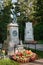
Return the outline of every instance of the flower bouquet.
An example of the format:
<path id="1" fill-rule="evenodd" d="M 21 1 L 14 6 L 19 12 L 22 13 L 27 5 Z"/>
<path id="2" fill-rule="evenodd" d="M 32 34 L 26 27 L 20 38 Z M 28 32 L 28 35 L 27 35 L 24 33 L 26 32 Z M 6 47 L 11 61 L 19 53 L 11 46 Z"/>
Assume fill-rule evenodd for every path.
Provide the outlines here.
<path id="1" fill-rule="evenodd" d="M 24 63 L 36 60 L 37 58 L 37 54 L 32 52 L 31 50 L 22 50 L 20 51 L 16 50 L 14 54 L 14 55 L 11 56 L 12 59 L 18 62 L 23 63 Z"/>

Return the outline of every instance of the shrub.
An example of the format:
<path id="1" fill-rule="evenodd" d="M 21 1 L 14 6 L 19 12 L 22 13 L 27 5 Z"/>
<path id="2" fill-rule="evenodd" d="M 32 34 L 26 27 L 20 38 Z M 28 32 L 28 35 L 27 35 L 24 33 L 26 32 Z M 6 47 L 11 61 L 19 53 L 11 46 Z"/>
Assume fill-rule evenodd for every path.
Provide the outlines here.
<path id="1" fill-rule="evenodd" d="M 35 40 L 43 40 L 43 23 L 38 23 L 38 24 L 34 26 L 34 36 Z"/>

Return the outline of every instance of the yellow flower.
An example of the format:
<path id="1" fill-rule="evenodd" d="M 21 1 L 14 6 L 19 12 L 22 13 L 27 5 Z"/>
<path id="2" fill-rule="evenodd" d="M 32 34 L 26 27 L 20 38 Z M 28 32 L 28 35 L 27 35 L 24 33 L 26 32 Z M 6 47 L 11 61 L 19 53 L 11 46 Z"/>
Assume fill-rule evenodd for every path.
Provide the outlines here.
<path id="1" fill-rule="evenodd" d="M 5 54 L 5 50 L 2 50 L 2 53 Z"/>

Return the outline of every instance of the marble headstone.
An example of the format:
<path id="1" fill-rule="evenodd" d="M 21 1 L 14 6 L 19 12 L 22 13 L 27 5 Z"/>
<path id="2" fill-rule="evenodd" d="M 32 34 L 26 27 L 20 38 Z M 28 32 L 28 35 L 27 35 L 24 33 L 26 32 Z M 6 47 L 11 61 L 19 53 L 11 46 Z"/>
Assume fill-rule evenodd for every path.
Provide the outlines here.
<path id="1" fill-rule="evenodd" d="M 25 33 L 25 42 L 32 41 L 34 40 L 33 29 L 32 23 L 31 22 L 27 22 L 26 24 Z"/>

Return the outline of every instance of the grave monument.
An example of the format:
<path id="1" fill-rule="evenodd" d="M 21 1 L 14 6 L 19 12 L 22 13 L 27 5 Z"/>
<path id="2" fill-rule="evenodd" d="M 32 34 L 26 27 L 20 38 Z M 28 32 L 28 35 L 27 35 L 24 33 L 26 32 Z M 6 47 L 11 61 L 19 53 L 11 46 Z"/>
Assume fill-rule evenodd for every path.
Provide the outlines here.
<path id="1" fill-rule="evenodd" d="M 25 42 L 34 41 L 33 30 L 32 22 L 28 22 L 26 23 L 25 34 Z"/>
<path id="2" fill-rule="evenodd" d="M 13 55 L 14 53 L 14 48 L 17 47 L 15 46 L 19 44 L 19 36 L 18 27 L 16 14 L 13 12 L 16 10 L 12 9 L 11 10 L 12 14 L 10 15 L 12 19 L 12 22 L 8 24 L 7 29 L 7 38 L 9 42 L 8 49 L 8 55 Z"/>

